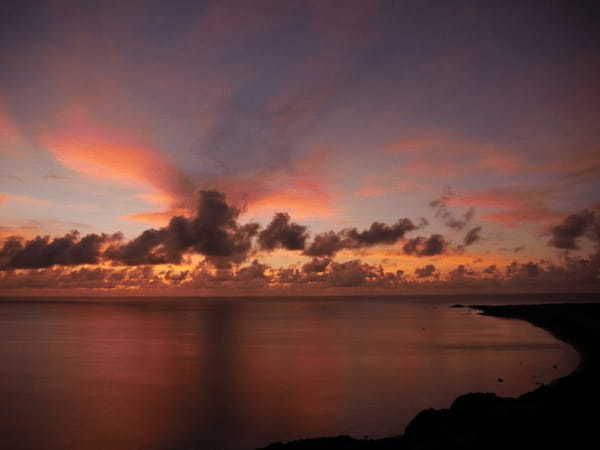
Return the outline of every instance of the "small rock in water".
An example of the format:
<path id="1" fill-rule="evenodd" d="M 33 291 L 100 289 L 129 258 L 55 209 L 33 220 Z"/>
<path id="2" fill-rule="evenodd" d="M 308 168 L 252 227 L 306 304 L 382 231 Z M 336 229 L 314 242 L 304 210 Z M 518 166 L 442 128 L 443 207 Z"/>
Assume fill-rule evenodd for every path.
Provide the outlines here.
<path id="1" fill-rule="evenodd" d="M 497 377 L 497 381 L 501 383 L 505 381 L 503 379 L 499 377 L 498 379 Z"/>

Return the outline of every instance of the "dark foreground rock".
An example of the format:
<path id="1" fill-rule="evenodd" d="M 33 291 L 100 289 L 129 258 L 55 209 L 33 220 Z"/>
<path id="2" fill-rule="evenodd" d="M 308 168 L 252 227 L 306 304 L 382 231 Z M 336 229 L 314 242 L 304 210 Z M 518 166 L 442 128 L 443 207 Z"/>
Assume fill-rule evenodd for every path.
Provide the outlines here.
<path id="1" fill-rule="evenodd" d="M 600 304 L 546 304 L 548 305 L 471 306 L 486 315 L 514 319 L 523 319 L 550 332 L 558 338 L 574 346 L 580 353 L 582 360 L 580 366 L 571 374 L 516 398 L 501 398 L 492 393 L 472 393 L 458 397 L 448 409 L 422 411 L 410 422 L 402 436 L 379 439 L 356 439 L 346 436 L 301 440 L 285 443 L 276 443 L 264 448 L 271 450 L 316 450 L 327 449 L 360 450 L 364 449 L 377 450 L 437 450 L 506 449 L 596 448 L 598 444 L 597 421 L 600 396 Z"/>

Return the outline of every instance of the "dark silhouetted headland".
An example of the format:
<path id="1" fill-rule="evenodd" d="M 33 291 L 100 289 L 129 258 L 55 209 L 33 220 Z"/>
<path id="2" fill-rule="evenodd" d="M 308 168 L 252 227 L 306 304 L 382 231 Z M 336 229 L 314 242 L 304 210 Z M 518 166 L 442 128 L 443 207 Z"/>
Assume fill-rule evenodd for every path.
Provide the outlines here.
<path id="1" fill-rule="evenodd" d="M 421 412 L 409 423 L 403 435 L 381 439 L 356 439 L 346 436 L 300 440 L 291 442 L 272 444 L 264 448 L 269 450 L 372 449 L 450 450 L 475 449 L 511 449 L 584 448 L 597 440 L 597 413 L 600 396 L 600 358 L 598 354 L 600 341 L 600 304 L 544 304 L 546 305 L 470 306 L 486 315 L 509 319 L 522 319 L 548 331 L 558 338 L 574 346 L 581 354 L 581 363 L 573 373 L 542 386 L 517 398 L 503 398 L 491 393 L 471 393 L 458 397 L 448 409 L 428 409 Z"/>

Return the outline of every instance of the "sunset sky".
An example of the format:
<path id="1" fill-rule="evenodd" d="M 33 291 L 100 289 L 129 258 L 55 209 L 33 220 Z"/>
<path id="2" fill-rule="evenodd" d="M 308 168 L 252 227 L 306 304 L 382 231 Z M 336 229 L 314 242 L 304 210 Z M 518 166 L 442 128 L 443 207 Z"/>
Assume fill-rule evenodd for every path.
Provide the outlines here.
<path id="1" fill-rule="evenodd" d="M 0 16 L 0 294 L 113 293 L 326 293 L 443 291 L 597 290 L 600 284 L 600 34 L 595 30 L 600 16 L 593 2 L 538 2 L 308 1 L 210 1 L 2 2 Z"/>

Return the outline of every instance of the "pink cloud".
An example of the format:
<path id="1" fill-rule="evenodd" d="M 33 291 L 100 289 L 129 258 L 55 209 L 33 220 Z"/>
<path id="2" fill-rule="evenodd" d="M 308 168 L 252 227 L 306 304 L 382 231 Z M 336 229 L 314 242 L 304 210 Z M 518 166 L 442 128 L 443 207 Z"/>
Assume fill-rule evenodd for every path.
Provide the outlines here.
<path id="1" fill-rule="evenodd" d="M 8 109 L 3 106 L 1 99 L 0 100 L 0 153 L 4 152 L 10 154 L 14 154 L 18 151 L 13 147 L 22 141 L 22 137 L 16 123 L 8 112 Z"/>
<path id="2" fill-rule="evenodd" d="M 50 205 L 53 203 L 50 201 L 36 198 L 24 195 L 4 194 L 0 194 L 0 204 L 4 204 L 10 201 L 11 202 L 26 204 L 35 205 Z"/>
<path id="3" fill-rule="evenodd" d="M 475 206 L 494 209 L 502 211 L 488 213 L 481 215 L 481 219 L 497 222 L 509 227 L 513 227 L 522 224 L 547 224 L 559 219 L 562 215 L 552 210 L 546 206 L 546 200 L 549 194 L 542 191 L 506 189 L 500 188 L 464 194 L 454 197 L 449 200 L 449 204 Z"/>
<path id="4" fill-rule="evenodd" d="M 452 177 L 463 176 L 474 171 L 483 170 L 496 172 L 500 175 L 508 175 L 518 173 L 528 168 L 528 163 L 519 155 L 507 148 L 503 148 L 487 142 L 439 131 L 419 133 L 416 137 L 400 139 L 389 144 L 384 150 L 389 153 L 402 155 L 406 158 L 400 170 L 406 174 L 424 174 L 436 176 Z"/>

